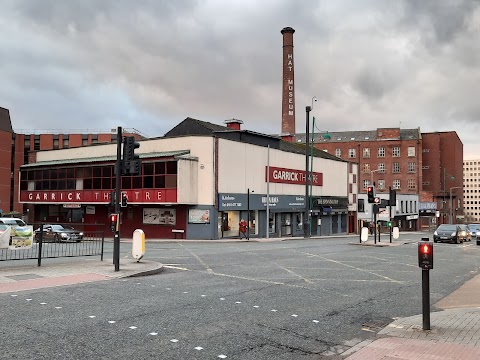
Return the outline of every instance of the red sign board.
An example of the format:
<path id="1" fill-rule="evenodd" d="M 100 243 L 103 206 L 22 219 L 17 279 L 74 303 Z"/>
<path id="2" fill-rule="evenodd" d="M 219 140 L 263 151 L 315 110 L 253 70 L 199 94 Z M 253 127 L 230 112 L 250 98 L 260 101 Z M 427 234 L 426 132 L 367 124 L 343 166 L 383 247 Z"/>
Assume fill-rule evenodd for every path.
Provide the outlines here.
<path id="1" fill-rule="evenodd" d="M 265 180 L 268 180 L 272 183 L 302 184 L 305 185 L 306 180 L 305 175 L 305 171 L 292 169 L 273 167 L 266 167 L 266 176 Z M 315 186 L 323 186 L 323 173 L 313 172 L 311 173 L 312 179 L 311 185 Z M 270 174 L 269 179 L 267 179 L 268 169 L 270 170 Z"/>
<path id="2" fill-rule="evenodd" d="M 49 203 L 53 204 L 74 203 L 110 203 L 110 198 L 111 190 L 67 190 L 63 191 L 20 191 L 20 203 Z M 129 203 L 177 203 L 177 189 L 144 189 L 142 190 L 121 190 L 127 195 Z"/>

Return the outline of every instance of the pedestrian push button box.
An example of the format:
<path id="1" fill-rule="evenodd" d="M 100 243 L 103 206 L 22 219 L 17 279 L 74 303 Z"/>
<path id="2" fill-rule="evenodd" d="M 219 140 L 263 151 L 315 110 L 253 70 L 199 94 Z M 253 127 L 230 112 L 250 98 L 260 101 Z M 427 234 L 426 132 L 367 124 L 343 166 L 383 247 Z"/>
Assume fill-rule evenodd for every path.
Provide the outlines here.
<path id="1" fill-rule="evenodd" d="M 433 243 L 428 241 L 420 241 L 418 244 L 418 261 L 419 267 L 425 270 L 433 269 Z"/>

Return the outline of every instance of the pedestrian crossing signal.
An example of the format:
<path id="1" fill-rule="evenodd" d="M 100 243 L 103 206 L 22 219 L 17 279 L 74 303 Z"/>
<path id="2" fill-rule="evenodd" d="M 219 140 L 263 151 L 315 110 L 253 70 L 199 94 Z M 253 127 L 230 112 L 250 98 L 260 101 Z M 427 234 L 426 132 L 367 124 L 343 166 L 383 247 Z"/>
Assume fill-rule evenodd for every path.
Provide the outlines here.
<path id="1" fill-rule="evenodd" d="M 110 227 L 111 231 L 115 233 L 117 230 L 118 232 L 118 218 L 119 218 L 118 214 L 114 213 L 115 214 L 110 214 Z"/>
<path id="2" fill-rule="evenodd" d="M 426 270 L 433 269 L 433 245 L 431 242 L 427 241 L 422 241 L 418 243 L 418 257 L 419 267 Z"/>

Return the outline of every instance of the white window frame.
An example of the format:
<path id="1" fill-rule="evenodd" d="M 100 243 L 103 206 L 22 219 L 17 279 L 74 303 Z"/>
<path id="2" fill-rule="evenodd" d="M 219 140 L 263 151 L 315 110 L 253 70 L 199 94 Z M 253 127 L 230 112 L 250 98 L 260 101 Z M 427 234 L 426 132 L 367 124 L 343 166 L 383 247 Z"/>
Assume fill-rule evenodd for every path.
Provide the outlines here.
<path id="1" fill-rule="evenodd" d="M 414 162 L 409 162 L 408 165 L 408 172 L 411 173 L 416 173 L 416 163 Z"/>
<path id="2" fill-rule="evenodd" d="M 408 147 L 407 152 L 407 156 L 410 157 L 415 157 L 415 153 L 416 153 L 415 147 Z"/>
<path id="3" fill-rule="evenodd" d="M 392 163 L 392 173 L 400 173 L 400 164 L 399 162 L 396 162 Z"/>
<path id="4" fill-rule="evenodd" d="M 363 158 L 370 158 L 370 148 L 363 148 Z"/>
<path id="5" fill-rule="evenodd" d="M 408 179 L 407 181 L 407 185 L 408 189 L 413 190 L 411 189 L 416 189 L 416 180 L 414 179 Z"/>
<path id="6" fill-rule="evenodd" d="M 340 157 L 341 157 L 342 153 L 341 148 L 336 148 L 335 151 L 335 156 Z"/>
<path id="7" fill-rule="evenodd" d="M 397 189 L 397 190 L 401 188 L 400 186 L 401 186 L 400 180 L 399 179 L 395 179 L 394 181 L 393 179 L 392 188 L 393 189 Z"/>
<path id="8" fill-rule="evenodd" d="M 349 158 L 356 158 L 356 149 L 354 148 L 350 148 L 349 151 Z"/>
<path id="9" fill-rule="evenodd" d="M 378 180 L 378 184 L 377 188 L 380 190 L 385 190 L 385 180 Z"/>
<path id="10" fill-rule="evenodd" d="M 377 168 L 379 173 L 385 173 L 385 163 L 378 163 Z"/>
<path id="11" fill-rule="evenodd" d="M 393 147 L 392 150 L 392 157 L 400 157 L 400 147 Z"/>
<path id="12" fill-rule="evenodd" d="M 366 179 L 364 180 L 363 181 L 363 189 L 367 189 L 370 185 L 370 180 Z"/>
<path id="13" fill-rule="evenodd" d="M 380 158 L 384 158 L 385 156 L 385 148 L 383 147 L 379 147 L 377 151 L 377 157 Z"/>

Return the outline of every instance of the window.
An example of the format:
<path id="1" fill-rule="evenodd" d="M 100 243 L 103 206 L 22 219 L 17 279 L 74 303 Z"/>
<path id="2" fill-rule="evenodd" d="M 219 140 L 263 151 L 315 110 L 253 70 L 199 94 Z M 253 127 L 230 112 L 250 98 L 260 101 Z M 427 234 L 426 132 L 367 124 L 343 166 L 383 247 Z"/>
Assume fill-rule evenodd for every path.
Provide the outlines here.
<path id="1" fill-rule="evenodd" d="M 358 212 L 365 212 L 365 200 L 363 199 L 358 199 Z"/>
<path id="2" fill-rule="evenodd" d="M 396 179 L 398 180 L 394 180 L 393 183 L 393 189 L 400 189 L 400 180 Z"/>
<path id="3" fill-rule="evenodd" d="M 341 157 L 341 154 L 342 152 L 340 148 L 337 148 L 335 151 L 335 156 L 340 157 Z"/>
<path id="4" fill-rule="evenodd" d="M 400 163 L 396 162 L 392 164 L 392 172 L 395 173 L 400 173 Z"/>
<path id="5" fill-rule="evenodd" d="M 378 172 L 381 173 L 385 173 L 385 164 L 383 163 L 378 163 Z"/>
<path id="6" fill-rule="evenodd" d="M 379 149 L 378 147 L 377 156 L 377 157 L 382 158 L 386 157 L 385 156 L 385 149 L 384 147 L 380 147 Z"/>
<path id="7" fill-rule="evenodd" d="M 411 189 L 416 189 L 416 180 L 414 179 L 408 179 L 407 185 L 408 187 L 408 189 L 413 190 Z"/>
<path id="8" fill-rule="evenodd" d="M 392 150 L 392 157 L 400 157 L 400 147 L 393 147 Z"/>
<path id="9" fill-rule="evenodd" d="M 378 180 L 378 184 L 377 188 L 380 190 L 385 190 L 385 180 Z"/>
<path id="10" fill-rule="evenodd" d="M 350 149 L 349 150 L 349 158 L 356 158 L 356 149 L 352 148 Z"/>
<path id="11" fill-rule="evenodd" d="M 364 163 L 363 166 L 363 172 L 366 173 L 370 173 L 370 164 L 366 163 Z"/>
<path id="12" fill-rule="evenodd" d="M 363 158 L 370 158 L 370 148 L 363 148 Z"/>
<path id="13" fill-rule="evenodd" d="M 416 171 L 416 163 L 414 162 L 409 162 L 408 165 L 408 172 L 411 173 L 415 173 Z"/>
<path id="14" fill-rule="evenodd" d="M 370 180 L 363 180 L 363 189 L 367 189 L 368 187 L 369 185 L 370 187 Z"/>
<path id="15" fill-rule="evenodd" d="M 408 147 L 407 154 L 408 152 L 407 156 L 410 157 L 415 157 L 415 147 Z"/>

